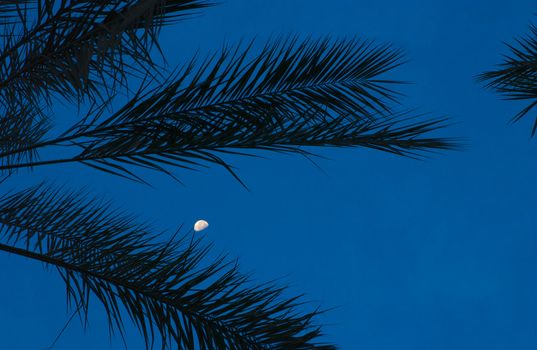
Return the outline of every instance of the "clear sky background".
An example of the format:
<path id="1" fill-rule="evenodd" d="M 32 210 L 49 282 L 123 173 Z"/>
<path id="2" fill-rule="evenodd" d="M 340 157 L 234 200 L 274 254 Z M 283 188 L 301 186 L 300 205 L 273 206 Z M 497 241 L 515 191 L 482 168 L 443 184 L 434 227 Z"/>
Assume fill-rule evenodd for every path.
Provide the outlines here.
<path id="1" fill-rule="evenodd" d="M 408 62 L 389 77 L 413 81 L 413 85 L 403 87 L 405 105 L 434 116 L 450 115 L 455 124 L 442 134 L 466 138 L 468 146 L 463 152 L 447 152 L 425 161 L 416 161 L 365 149 L 335 149 L 318 151 L 331 159 L 318 162 L 325 174 L 300 157 L 266 154 L 268 159 L 228 158 L 251 189 L 248 193 L 222 169 L 214 168 L 199 173 L 177 172 L 185 187 L 162 175 L 148 175 L 155 188 L 149 188 L 75 165 L 41 168 L 9 185 L 36 183 L 44 178 L 75 188 L 85 185 L 97 195 L 113 200 L 118 207 L 128 209 L 163 229 L 173 229 L 182 223 L 190 225 L 200 217 L 211 223 L 206 239 L 215 243 L 216 250 L 239 258 L 244 272 L 252 272 L 257 282 L 280 278 L 295 293 L 305 293 L 305 298 L 332 310 L 318 320 L 325 325 L 326 341 L 333 341 L 344 349 L 389 350 L 537 349 L 537 233 L 535 228 L 537 201 L 537 139 L 530 139 L 530 121 L 510 126 L 509 119 L 523 105 L 503 100 L 475 83 L 474 75 L 493 67 L 506 51 L 502 43 L 526 32 L 536 10 L 534 1 L 458 0 L 442 1 L 278 0 L 226 0 L 195 18 L 164 30 L 161 41 L 171 65 L 183 63 L 197 51 L 201 53 L 256 36 L 261 42 L 272 35 L 289 34 L 317 37 L 329 34 L 335 38 L 355 36 L 390 43 L 405 50 Z M 68 317 L 62 281 L 55 271 L 23 258 L 0 254 L 0 349 L 42 349 L 50 344 Z M 122 349 L 122 342 L 116 338 L 109 340 L 103 311 L 97 306 L 90 312 L 90 328 L 84 333 L 77 321 L 71 325 L 54 349 Z M 135 329 L 129 328 L 129 349 L 144 349 Z M 64 121 L 71 117 L 60 111 L 58 117 Z"/>

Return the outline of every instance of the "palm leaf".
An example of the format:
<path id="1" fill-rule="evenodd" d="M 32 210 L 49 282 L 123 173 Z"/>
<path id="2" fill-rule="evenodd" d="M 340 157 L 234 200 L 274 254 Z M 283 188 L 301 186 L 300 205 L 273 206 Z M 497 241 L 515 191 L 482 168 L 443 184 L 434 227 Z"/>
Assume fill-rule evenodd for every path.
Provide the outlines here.
<path id="1" fill-rule="evenodd" d="M 512 120 L 517 122 L 531 112 L 537 104 L 537 26 L 531 25 L 529 34 L 524 37 L 516 39 L 516 45 L 507 45 L 510 51 L 510 53 L 498 67 L 497 69 L 483 73 L 478 76 L 478 80 L 485 83 L 487 88 L 491 88 L 504 96 L 509 100 L 516 100 L 529 101 L 528 105 L 515 115 Z M 532 137 L 537 132 L 537 116 L 532 126 Z"/>
<path id="2" fill-rule="evenodd" d="M 21 22 L 25 20 L 27 14 L 35 5 L 36 0 L 2 0 L 0 3 L 0 23 L 3 25 L 13 25 Z"/>
<path id="3" fill-rule="evenodd" d="M 7 104 L 14 100 L 39 103 L 41 97 L 49 98 L 53 92 L 65 98 L 102 98 L 103 92 L 108 96 L 112 96 L 117 86 L 126 86 L 125 81 L 129 75 L 156 74 L 157 66 L 150 54 L 152 45 L 158 45 L 157 38 L 159 30 L 163 25 L 179 20 L 210 4 L 202 0 L 115 0 L 105 1 L 71 0 L 61 1 L 38 0 L 18 3 L 8 2 L 4 7 L 0 7 L 0 18 L 3 14 L 4 21 L 10 21 L 16 12 L 19 19 L 16 23 L 4 26 L 4 33 L 0 51 L 0 96 Z M 35 4 L 29 8 L 21 6 L 31 2 Z"/>
<path id="4" fill-rule="evenodd" d="M 377 45 L 357 40 L 306 40 L 300 43 L 295 37 L 267 44 L 258 55 L 250 56 L 251 44 L 244 50 L 228 49 L 207 59 L 195 69 L 195 60 L 185 66 L 172 79 L 158 87 L 138 94 L 106 120 L 101 113 L 93 119 L 86 118 L 58 139 L 36 144 L 33 148 L 64 144 L 78 146 L 82 151 L 71 157 L 16 164 L 13 168 L 73 162 L 80 162 L 111 173 L 139 180 L 129 169 L 132 165 L 149 168 L 170 174 L 169 167 L 195 167 L 207 162 L 224 166 L 236 176 L 231 166 L 221 158 L 222 152 L 241 152 L 248 149 L 308 154 L 303 146 L 367 147 L 402 155 L 416 155 L 425 151 L 454 148 L 453 140 L 426 135 L 443 126 L 444 120 L 417 120 L 404 113 L 391 112 L 391 103 L 397 95 L 390 87 L 395 81 L 381 79 L 383 74 L 400 64 L 400 52 L 386 45 Z"/>
<path id="5" fill-rule="evenodd" d="M 167 243 L 155 243 L 155 235 L 151 234 L 147 226 L 136 224 L 133 217 L 114 212 L 106 205 L 78 193 L 69 193 L 41 185 L 27 190 L 4 196 L 0 203 L 0 250 L 30 258 L 56 267 L 65 281 L 69 299 L 79 306 L 82 316 L 86 318 L 90 298 L 96 297 L 105 307 L 112 329 L 124 334 L 124 318 L 128 315 L 140 330 L 149 348 L 160 338 L 163 347 L 177 346 L 182 349 L 335 349 L 319 342 L 320 329 L 311 322 L 319 311 L 300 313 L 302 302 L 296 297 L 285 299 L 282 294 L 285 289 L 269 284 L 255 286 L 243 275 L 238 272 L 236 263 L 226 263 L 225 257 L 218 258 L 207 264 L 203 264 L 210 247 L 202 244 L 200 239 L 186 235 L 177 240 L 173 239 Z"/>
<path id="6" fill-rule="evenodd" d="M 21 106 L 0 106 L 0 152 L 5 153 L 10 155 L 0 158 L 0 165 L 8 167 L 23 162 L 32 162 L 36 160 L 38 156 L 37 150 L 30 148 L 42 140 L 50 127 L 46 117 L 40 110 L 36 110 L 31 106 L 19 105 Z M 15 169 L 12 169 L 7 172 L 10 173 Z"/>

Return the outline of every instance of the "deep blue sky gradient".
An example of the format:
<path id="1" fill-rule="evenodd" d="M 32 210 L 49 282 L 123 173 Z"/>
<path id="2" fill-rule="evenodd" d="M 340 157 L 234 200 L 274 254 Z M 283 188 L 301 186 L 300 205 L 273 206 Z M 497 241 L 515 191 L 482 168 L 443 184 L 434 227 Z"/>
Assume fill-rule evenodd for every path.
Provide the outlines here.
<path id="1" fill-rule="evenodd" d="M 155 190 L 74 165 L 37 169 L 11 185 L 37 182 L 44 178 L 75 188 L 85 185 L 94 192 L 154 223 L 157 228 L 172 229 L 205 217 L 211 224 L 206 237 L 215 243 L 216 251 L 239 257 L 242 268 L 260 282 L 277 278 L 290 285 L 290 293 L 305 293 L 307 299 L 328 308 L 337 307 L 318 320 L 326 325 L 327 340 L 339 344 L 342 349 L 391 350 L 536 349 L 537 345 L 537 233 L 534 226 L 537 197 L 537 140 L 529 138 L 529 121 L 511 126 L 507 121 L 522 105 L 504 101 L 475 83 L 474 76 L 498 63 L 506 48 L 501 44 L 526 31 L 536 9 L 534 1 L 458 1 L 255 0 L 228 0 L 199 17 L 163 30 L 162 43 L 170 64 L 183 63 L 197 51 L 201 53 L 256 36 L 261 43 L 270 36 L 292 33 L 307 36 L 360 37 L 390 43 L 405 50 L 409 62 L 389 76 L 414 82 L 402 88 L 404 105 L 435 116 L 451 115 L 455 124 L 443 133 L 466 138 L 468 146 L 463 152 L 449 152 L 421 162 L 365 149 L 319 150 L 331 160 L 319 160 L 325 174 L 302 158 L 266 153 L 267 159 L 229 158 L 251 189 L 248 193 L 222 169 L 214 168 L 200 173 L 178 172 L 186 187 L 160 175 L 149 175 Z M 49 344 L 67 319 L 63 284 L 52 268 L 45 271 L 39 263 L 0 253 L 0 349 L 42 349 Z M 54 349 L 121 349 L 120 339 L 109 341 L 104 313 L 97 305 L 90 315 L 90 326 L 85 335 L 77 321 L 71 325 Z M 129 328 L 129 349 L 144 349 L 135 329 Z M 59 112 L 59 119 L 68 121 L 69 115 Z"/>

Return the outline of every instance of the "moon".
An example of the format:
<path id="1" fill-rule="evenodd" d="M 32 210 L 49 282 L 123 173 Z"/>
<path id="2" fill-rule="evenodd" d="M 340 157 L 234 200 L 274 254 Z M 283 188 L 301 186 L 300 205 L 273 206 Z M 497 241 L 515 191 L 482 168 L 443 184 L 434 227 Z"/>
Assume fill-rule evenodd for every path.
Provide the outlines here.
<path id="1" fill-rule="evenodd" d="M 199 220 L 195 222 L 194 226 L 194 230 L 195 232 L 199 232 L 205 230 L 209 225 L 209 223 L 205 220 Z"/>

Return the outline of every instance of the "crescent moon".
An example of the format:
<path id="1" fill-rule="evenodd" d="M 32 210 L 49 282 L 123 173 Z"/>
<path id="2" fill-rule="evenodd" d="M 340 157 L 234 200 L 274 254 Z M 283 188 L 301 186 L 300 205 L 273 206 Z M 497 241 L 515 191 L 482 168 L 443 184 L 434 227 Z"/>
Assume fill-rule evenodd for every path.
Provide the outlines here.
<path id="1" fill-rule="evenodd" d="M 207 221 L 203 220 L 199 220 L 195 222 L 194 227 L 194 231 L 197 232 L 205 230 L 209 225 L 209 224 Z"/>

